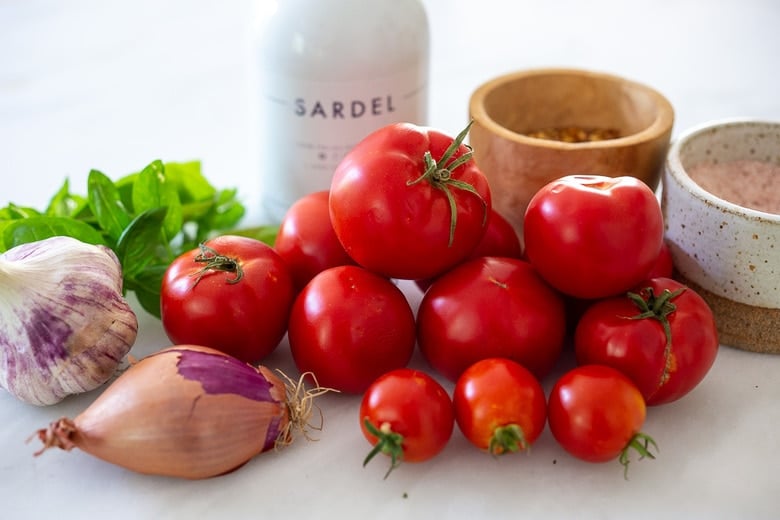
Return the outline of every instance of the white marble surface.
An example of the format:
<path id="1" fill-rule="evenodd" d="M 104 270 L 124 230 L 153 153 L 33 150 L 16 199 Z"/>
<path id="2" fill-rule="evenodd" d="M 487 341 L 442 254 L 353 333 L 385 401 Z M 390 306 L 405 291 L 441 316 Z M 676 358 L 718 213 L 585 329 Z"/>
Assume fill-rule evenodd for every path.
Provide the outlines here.
<path id="1" fill-rule="evenodd" d="M 357 397 L 327 396 L 320 402 L 327 419 L 319 443 L 298 442 L 282 452 L 264 454 L 227 477 L 195 482 L 137 475 L 77 452 L 50 452 L 33 459 L 35 446 L 24 441 L 35 430 L 60 416 L 77 414 L 95 398 L 95 392 L 46 408 L 29 407 L 0 392 L 0 517 L 9 519 L 56 518 L 244 518 L 262 517 L 483 518 L 771 518 L 780 517 L 780 407 L 780 358 L 723 348 L 705 382 L 679 402 L 650 410 L 645 430 L 662 446 L 658 459 L 634 464 L 628 482 L 616 464 L 587 465 L 562 453 L 547 429 L 529 456 L 506 457 L 496 461 L 472 449 L 457 431 L 443 454 L 429 463 L 404 466 L 383 482 L 384 464 L 360 465 L 368 446 L 357 429 Z M 74 188 L 82 188 L 91 167 L 115 176 L 138 169 L 157 157 L 168 160 L 202 159 L 206 176 L 220 186 L 237 186 L 251 206 L 260 188 L 253 170 L 249 36 L 254 5 L 247 0 L 209 1 L 0 0 L 0 166 L 4 185 L 0 200 L 41 207 L 69 175 Z M 677 112 L 675 132 L 711 119 L 746 116 L 780 119 L 778 52 L 780 48 L 780 5 L 772 0 L 700 0 L 515 2 L 426 0 L 432 31 L 431 125 L 456 131 L 464 125 L 469 94 L 481 82 L 500 73 L 536 66 L 576 66 L 620 74 L 652 85 L 669 96 Z M 139 356 L 168 344 L 158 321 L 141 313 L 141 331 L 133 353 Z M 265 364 L 289 369 L 291 364 L 285 343 Z M 408 287 L 413 304 L 420 297 Z"/>

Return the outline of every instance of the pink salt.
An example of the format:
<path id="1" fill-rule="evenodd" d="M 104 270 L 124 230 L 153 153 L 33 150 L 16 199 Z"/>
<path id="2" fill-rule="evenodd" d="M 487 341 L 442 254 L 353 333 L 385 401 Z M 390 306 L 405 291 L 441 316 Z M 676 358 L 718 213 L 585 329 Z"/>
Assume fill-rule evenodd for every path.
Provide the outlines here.
<path id="1" fill-rule="evenodd" d="M 780 214 L 780 166 L 768 162 L 755 160 L 734 160 L 736 161 L 718 162 L 707 161 L 698 163 L 687 169 L 688 175 L 700 186 L 705 190 L 720 198 L 741 206 L 769 213 Z"/>

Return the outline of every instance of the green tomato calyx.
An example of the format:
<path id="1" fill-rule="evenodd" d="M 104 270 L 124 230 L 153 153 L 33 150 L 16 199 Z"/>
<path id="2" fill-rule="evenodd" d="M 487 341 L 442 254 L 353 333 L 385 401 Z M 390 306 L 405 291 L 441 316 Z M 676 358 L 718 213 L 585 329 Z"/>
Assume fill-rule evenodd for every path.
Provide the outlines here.
<path id="1" fill-rule="evenodd" d="M 206 264 L 200 270 L 195 273 L 196 278 L 193 287 L 198 284 L 202 277 L 210 271 L 222 271 L 235 274 L 232 278 L 227 278 L 226 283 L 231 284 L 236 284 L 243 278 L 243 270 L 238 260 L 221 254 L 202 243 L 199 246 L 201 252 L 194 258 L 194 262 Z"/>
<path id="2" fill-rule="evenodd" d="M 392 431 L 391 426 L 388 422 L 383 422 L 378 428 L 372 424 L 368 418 L 364 418 L 364 424 L 367 431 L 378 439 L 372 450 L 368 454 L 364 460 L 363 464 L 364 468 L 376 454 L 381 452 L 391 457 L 391 465 L 384 477 L 385 479 L 389 476 L 391 472 L 401 464 L 403 456 L 403 437 L 402 435 Z"/>
<path id="3" fill-rule="evenodd" d="M 452 158 L 463 143 L 473 123 L 471 120 L 464 130 L 460 132 L 445 151 L 438 161 L 433 158 L 430 151 L 426 151 L 424 155 L 425 169 L 424 173 L 416 179 L 407 181 L 407 186 L 411 186 L 425 180 L 429 182 L 434 188 L 442 190 L 447 198 L 450 209 L 450 223 L 448 247 L 451 247 L 454 241 L 455 230 L 457 222 L 457 208 L 455 199 L 450 188 L 456 188 L 473 194 L 478 197 L 483 206 L 483 227 L 487 221 L 488 213 L 488 204 L 471 184 L 452 177 L 452 173 L 459 167 L 473 159 L 473 152 L 470 147 L 468 152 L 456 158 Z"/>
<path id="4" fill-rule="evenodd" d="M 641 312 L 630 319 L 654 319 L 658 321 L 663 328 L 666 340 L 664 352 L 665 367 L 658 384 L 658 388 L 662 387 L 670 378 L 673 362 L 672 355 L 672 337 L 671 326 L 669 321 L 669 317 L 678 307 L 671 301 L 684 292 L 686 288 L 681 288 L 673 292 L 668 289 L 664 289 L 660 295 L 655 295 L 652 287 L 648 287 L 638 293 L 629 292 L 627 296 L 639 309 Z"/>
<path id="5" fill-rule="evenodd" d="M 509 424 L 504 426 L 500 426 L 495 429 L 488 446 L 488 452 L 495 457 L 508 453 L 512 453 L 520 451 L 530 452 L 530 445 L 527 441 L 521 427 L 516 424 Z"/>
<path id="6" fill-rule="evenodd" d="M 653 438 L 648 435 L 638 431 L 629 441 L 620 454 L 619 459 L 620 464 L 624 467 L 624 479 L 628 481 L 628 469 L 630 461 L 629 455 L 632 450 L 636 451 L 639 455 L 639 461 L 645 458 L 656 459 L 651 450 L 659 451 L 658 445 Z"/>

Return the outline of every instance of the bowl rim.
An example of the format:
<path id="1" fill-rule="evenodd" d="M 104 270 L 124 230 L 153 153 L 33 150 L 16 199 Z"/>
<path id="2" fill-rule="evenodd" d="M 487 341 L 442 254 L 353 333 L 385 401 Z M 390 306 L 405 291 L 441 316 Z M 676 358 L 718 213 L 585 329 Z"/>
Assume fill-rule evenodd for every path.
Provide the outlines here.
<path id="1" fill-rule="evenodd" d="M 554 68 L 537 68 L 520 70 L 496 76 L 484 82 L 473 91 L 469 103 L 471 119 L 483 126 L 486 130 L 507 140 L 533 146 L 564 150 L 606 149 L 630 146 L 655 140 L 670 132 L 674 123 L 674 109 L 670 101 L 657 90 L 645 84 L 617 75 L 589 69 L 552 67 Z M 496 122 L 485 110 L 485 98 L 497 88 L 509 83 L 533 76 L 576 76 L 592 78 L 623 84 L 647 94 L 653 99 L 658 110 L 652 123 L 640 131 L 629 135 L 607 140 L 572 143 L 532 137 L 512 131 Z"/>
<path id="2" fill-rule="evenodd" d="M 746 217 L 757 222 L 765 221 L 774 224 L 780 224 L 780 215 L 742 206 L 722 198 L 706 190 L 692 179 L 684 167 L 680 155 L 681 150 L 685 144 L 696 137 L 716 129 L 741 126 L 746 127 L 759 125 L 777 127 L 780 131 L 780 121 L 762 118 L 738 117 L 710 120 L 684 130 L 677 138 L 672 140 L 666 158 L 664 171 L 673 177 L 685 190 L 703 203 L 712 205 L 720 210 L 736 216 Z"/>

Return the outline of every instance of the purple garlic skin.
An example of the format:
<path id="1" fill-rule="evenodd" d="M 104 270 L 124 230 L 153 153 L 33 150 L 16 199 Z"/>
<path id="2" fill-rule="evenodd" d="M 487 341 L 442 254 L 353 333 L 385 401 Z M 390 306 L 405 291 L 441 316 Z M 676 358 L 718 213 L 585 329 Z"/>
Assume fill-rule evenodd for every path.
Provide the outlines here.
<path id="1" fill-rule="evenodd" d="M 135 342 L 138 326 L 137 317 L 123 296 L 121 266 L 114 252 L 105 246 L 87 244 L 69 237 L 55 237 L 14 247 L 0 256 L 0 385 L 25 403 L 43 406 L 57 403 L 69 395 L 93 390 L 108 381 Z"/>

